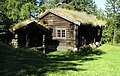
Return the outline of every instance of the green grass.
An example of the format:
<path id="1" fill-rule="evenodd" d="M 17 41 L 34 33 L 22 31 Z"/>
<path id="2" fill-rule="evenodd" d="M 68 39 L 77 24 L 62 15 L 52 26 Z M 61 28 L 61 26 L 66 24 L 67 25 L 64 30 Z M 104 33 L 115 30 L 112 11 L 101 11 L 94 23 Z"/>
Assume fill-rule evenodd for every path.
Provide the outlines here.
<path id="1" fill-rule="evenodd" d="M 14 49 L 5 45 L 0 45 L 0 56 L 3 57 L 0 61 L 4 62 L 5 63 L 0 63 L 1 66 L 0 73 L 3 76 L 27 76 L 25 75 L 32 76 L 120 76 L 120 47 L 107 44 L 106 44 L 96 49 L 87 48 L 82 51 L 76 53 L 68 52 L 62 52 L 58 51 L 49 53 L 46 55 L 43 54 L 39 51 L 37 51 L 33 49 Z M 5 52 L 6 51 L 8 52 Z M 10 51 L 12 52 L 9 52 Z"/>
<path id="2" fill-rule="evenodd" d="M 98 48 L 97 48 L 98 53 L 102 53 L 101 54 L 93 53 L 86 55 L 82 55 L 82 56 L 78 54 L 75 54 L 70 56 L 70 54 L 67 58 L 65 54 L 64 58 L 65 56 L 66 58 L 57 61 L 57 63 L 54 63 L 55 68 L 54 68 L 51 66 L 52 69 L 55 69 L 55 71 L 49 71 L 44 74 L 47 76 L 120 76 L 120 47 L 106 44 L 102 46 Z M 48 56 L 52 54 L 51 58 L 55 58 L 60 59 L 59 57 L 62 57 L 61 53 L 56 52 L 48 54 Z M 56 55 L 58 56 L 53 56 Z"/>

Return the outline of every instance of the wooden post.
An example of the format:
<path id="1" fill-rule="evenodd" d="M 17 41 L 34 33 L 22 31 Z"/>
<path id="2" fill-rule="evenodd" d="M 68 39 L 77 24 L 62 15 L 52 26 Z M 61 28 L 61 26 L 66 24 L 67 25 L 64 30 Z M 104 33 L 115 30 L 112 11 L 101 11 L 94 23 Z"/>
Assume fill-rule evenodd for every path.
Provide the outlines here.
<path id="1" fill-rule="evenodd" d="M 15 48 L 18 48 L 18 35 L 16 33 L 15 38 Z"/>
<path id="2" fill-rule="evenodd" d="M 12 40 L 11 44 L 14 48 L 18 48 L 18 36 L 19 35 L 15 34 L 13 39 Z"/>
<path id="3" fill-rule="evenodd" d="M 76 24 L 74 27 L 74 49 L 76 46 Z"/>
<path id="4" fill-rule="evenodd" d="M 75 25 L 74 30 L 74 50 L 72 51 L 78 51 L 79 50 L 78 47 L 78 27 L 79 26 Z"/>
<path id="5" fill-rule="evenodd" d="M 43 46 L 42 44 L 43 50 L 44 55 L 45 53 L 45 34 L 43 34 Z"/>

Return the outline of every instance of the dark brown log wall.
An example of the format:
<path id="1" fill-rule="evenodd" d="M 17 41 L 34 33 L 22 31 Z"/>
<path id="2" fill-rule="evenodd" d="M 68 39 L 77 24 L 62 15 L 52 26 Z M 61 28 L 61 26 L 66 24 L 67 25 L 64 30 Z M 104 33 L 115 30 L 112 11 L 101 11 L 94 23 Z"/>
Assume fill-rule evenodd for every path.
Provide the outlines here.
<path id="1" fill-rule="evenodd" d="M 93 43 L 100 42 L 101 41 L 102 33 L 102 27 L 94 27 L 90 25 L 81 25 L 80 27 L 79 25 L 78 39 L 79 44 L 78 42 L 79 47 L 84 45 L 88 45 Z"/>
<path id="2" fill-rule="evenodd" d="M 74 24 L 56 15 L 51 13 L 49 13 L 49 14 L 43 17 L 40 21 L 41 21 L 45 24 L 48 25 L 46 26 L 52 29 L 52 39 L 54 40 L 58 40 L 59 41 L 59 45 L 68 46 L 72 46 L 73 48 L 74 44 Z M 57 39 L 56 36 L 56 28 L 65 28 L 66 30 L 66 39 Z"/>

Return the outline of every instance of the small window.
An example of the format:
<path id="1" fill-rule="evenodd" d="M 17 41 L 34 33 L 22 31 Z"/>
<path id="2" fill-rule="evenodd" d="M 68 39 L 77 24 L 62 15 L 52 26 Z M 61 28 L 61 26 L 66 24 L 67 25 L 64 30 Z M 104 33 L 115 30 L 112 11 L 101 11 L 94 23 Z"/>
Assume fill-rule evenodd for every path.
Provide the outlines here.
<path id="1" fill-rule="evenodd" d="M 60 29 L 57 28 L 56 30 L 56 34 L 57 38 L 64 39 L 62 38 L 66 38 L 66 29 L 60 28 L 62 29 L 58 28 Z"/>

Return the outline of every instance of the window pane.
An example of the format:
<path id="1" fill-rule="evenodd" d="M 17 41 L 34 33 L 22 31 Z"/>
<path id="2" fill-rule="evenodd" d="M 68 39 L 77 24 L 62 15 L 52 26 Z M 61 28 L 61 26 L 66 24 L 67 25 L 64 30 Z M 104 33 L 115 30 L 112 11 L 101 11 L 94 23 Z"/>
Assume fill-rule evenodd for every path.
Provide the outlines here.
<path id="1" fill-rule="evenodd" d="M 57 37 L 61 37 L 61 30 L 57 30 Z"/>
<path id="2" fill-rule="evenodd" d="M 62 37 L 65 37 L 65 34 L 62 34 Z"/>
<path id="3" fill-rule="evenodd" d="M 57 33 L 60 33 L 60 30 L 57 30 Z"/>
<path id="4" fill-rule="evenodd" d="M 65 33 L 65 30 L 62 30 L 62 33 Z"/>
<path id="5" fill-rule="evenodd" d="M 65 30 L 62 30 L 62 37 L 65 37 Z"/>
<path id="6" fill-rule="evenodd" d="M 57 37 L 61 37 L 60 33 L 59 35 L 58 33 Z"/>

